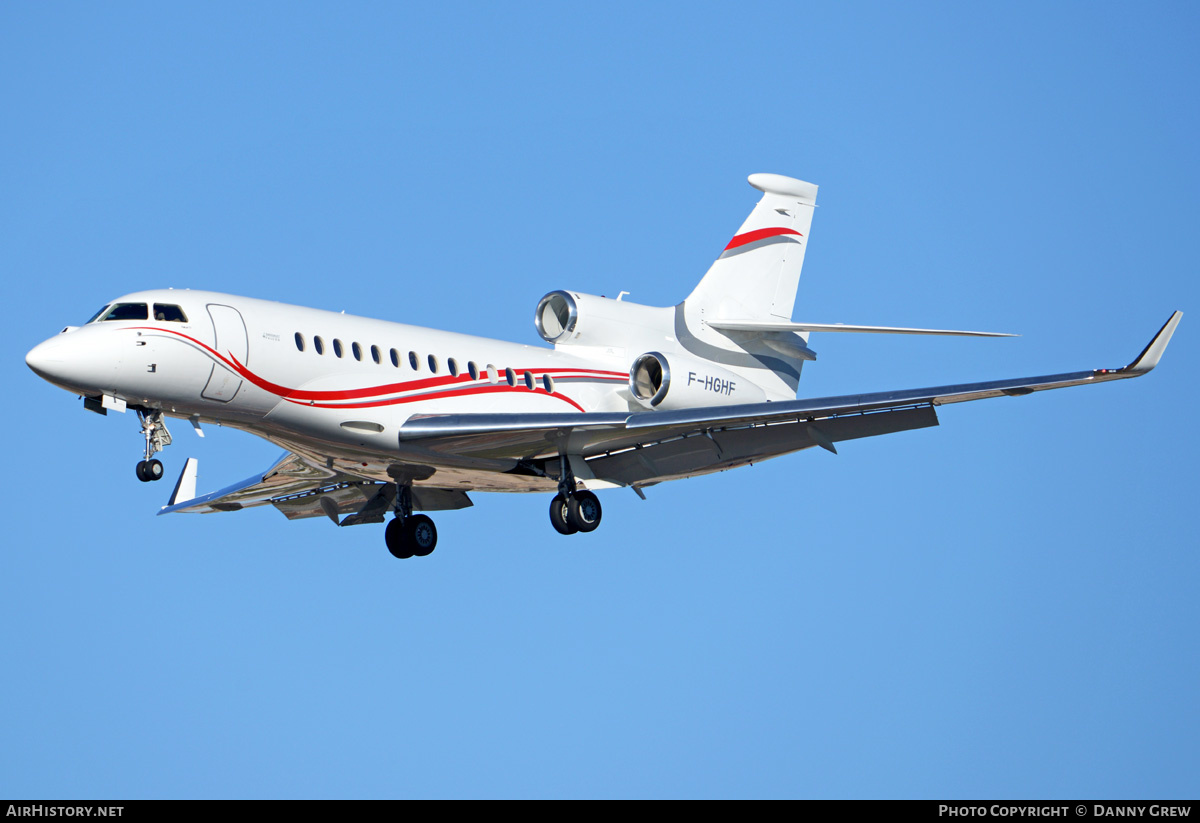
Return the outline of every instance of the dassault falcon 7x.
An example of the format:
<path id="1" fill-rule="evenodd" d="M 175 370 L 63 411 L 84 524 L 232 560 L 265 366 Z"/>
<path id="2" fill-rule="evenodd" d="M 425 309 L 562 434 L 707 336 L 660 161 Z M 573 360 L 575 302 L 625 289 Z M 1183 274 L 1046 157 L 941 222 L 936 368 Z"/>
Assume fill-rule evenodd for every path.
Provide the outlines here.
<path id="1" fill-rule="evenodd" d="M 167 289 L 131 293 L 107 304 L 81 327 L 68 327 L 27 353 L 26 362 L 40 377 L 82 397 L 85 408 L 98 413 L 135 411 L 146 446 L 136 473 L 142 482 L 161 479 L 164 467 L 155 455 L 171 442 L 166 417 L 223 425 L 246 430 L 288 450 L 270 469 L 219 491 L 196 497 L 197 462 L 188 458 L 163 513 L 231 511 L 270 503 L 290 519 L 325 515 L 340 526 L 385 522 L 386 547 L 398 558 L 427 555 L 436 547 L 436 528 L 425 512 L 468 507 L 468 492 L 553 492 L 549 519 L 560 534 L 591 531 L 600 524 L 601 507 L 594 490 L 626 486 L 638 493 L 656 483 L 719 471 L 816 446 L 833 452 L 838 441 L 935 426 L 938 405 L 1137 377 L 1156 367 L 1182 315 L 1176 312 L 1128 367 L 837 397 L 796 399 L 802 365 L 816 357 L 808 342 L 814 332 L 1004 336 L 978 332 L 794 322 L 791 317 L 817 196 L 817 185 L 778 175 L 754 174 L 748 180 L 763 196 L 690 295 L 676 306 L 659 308 L 565 290 L 547 293 L 534 310 L 537 332 L 551 347 L 535 347 L 212 292 Z"/>

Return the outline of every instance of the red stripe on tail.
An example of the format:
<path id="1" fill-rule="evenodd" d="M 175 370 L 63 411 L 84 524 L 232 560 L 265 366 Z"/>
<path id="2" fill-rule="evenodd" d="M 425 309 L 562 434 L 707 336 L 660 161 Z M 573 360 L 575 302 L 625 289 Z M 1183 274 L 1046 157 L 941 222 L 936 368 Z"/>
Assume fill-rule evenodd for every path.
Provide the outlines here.
<path id="1" fill-rule="evenodd" d="M 772 237 L 790 235 L 803 236 L 801 233 L 793 229 L 778 227 L 755 230 L 735 236 L 731 240 L 725 248 L 726 251 L 754 242 Z"/>

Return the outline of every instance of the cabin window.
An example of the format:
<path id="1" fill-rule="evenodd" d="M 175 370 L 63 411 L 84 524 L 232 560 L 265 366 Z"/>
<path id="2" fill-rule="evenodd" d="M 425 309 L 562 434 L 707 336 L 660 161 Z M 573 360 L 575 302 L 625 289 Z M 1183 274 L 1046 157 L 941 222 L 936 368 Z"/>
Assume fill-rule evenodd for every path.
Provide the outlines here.
<path id="1" fill-rule="evenodd" d="M 547 374 L 543 374 L 542 378 L 542 382 L 543 386 L 548 393 L 554 393 L 554 383 L 552 378 Z"/>
<path id="2" fill-rule="evenodd" d="M 526 371 L 524 374 L 524 382 L 528 390 L 532 391 L 534 388 L 534 380 L 533 376 L 530 372 Z"/>
<path id="3" fill-rule="evenodd" d="M 411 367 L 414 371 L 419 371 L 419 360 L 418 356 L 414 351 L 410 351 L 408 355 L 409 363 Z"/>
<path id="4" fill-rule="evenodd" d="M 507 383 L 510 387 L 516 385 L 516 379 L 514 371 L 510 368 L 505 368 L 505 378 Z"/>
<path id="5" fill-rule="evenodd" d="M 314 348 L 318 355 L 322 355 L 324 352 L 324 343 L 323 339 L 319 336 L 315 336 L 313 340 Z"/>
<path id="6" fill-rule="evenodd" d="M 494 384 L 498 383 L 498 372 L 496 367 L 492 364 L 488 364 L 486 368 L 487 376 L 489 381 Z"/>
<path id="7" fill-rule="evenodd" d="M 180 306 L 168 304 L 156 304 L 154 306 L 154 315 L 156 320 L 166 322 L 187 322 L 187 318 Z"/>
<path id="8" fill-rule="evenodd" d="M 344 353 L 342 342 L 338 339 L 335 338 L 333 341 L 333 350 L 336 357 L 341 358 L 343 357 Z"/>
<path id="9" fill-rule="evenodd" d="M 305 349 L 305 338 L 301 333 L 297 332 L 295 334 L 295 343 L 298 351 L 303 352 Z"/>
<path id="10" fill-rule="evenodd" d="M 377 364 L 379 364 L 382 362 L 381 353 L 379 347 L 373 344 L 370 349 L 373 361 Z"/>
<path id="11" fill-rule="evenodd" d="M 106 304 L 89 319 L 84 325 L 92 323 L 97 321 L 101 316 L 105 314 L 109 307 L 107 304 Z"/>
<path id="12" fill-rule="evenodd" d="M 359 343 L 353 342 L 351 347 L 353 355 L 356 361 L 362 361 L 362 349 Z"/>
<path id="13" fill-rule="evenodd" d="M 472 380 L 477 380 L 479 377 L 479 373 L 478 368 L 474 361 L 468 361 L 468 372 Z"/>
<path id="14" fill-rule="evenodd" d="M 434 355 L 430 354 L 427 359 L 429 367 L 431 373 L 436 374 L 438 373 L 439 367 L 438 360 Z"/>
<path id="15" fill-rule="evenodd" d="M 107 321 L 134 320 L 148 320 L 148 307 L 146 303 L 125 303 L 123 304 L 115 304 L 103 319 Z"/>
<path id="16" fill-rule="evenodd" d="M 395 368 L 399 368 L 401 364 L 400 357 L 398 350 L 393 347 L 390 351 L 390 358 L 392 363 Z"/>
<path id="17" fill-rule="evenodd" d="M 454 358 L 448 358 L 447 365 L 450 375 L 454 377 L 457 377 L 459 373 L 459 368 L 457 362 Z"/>

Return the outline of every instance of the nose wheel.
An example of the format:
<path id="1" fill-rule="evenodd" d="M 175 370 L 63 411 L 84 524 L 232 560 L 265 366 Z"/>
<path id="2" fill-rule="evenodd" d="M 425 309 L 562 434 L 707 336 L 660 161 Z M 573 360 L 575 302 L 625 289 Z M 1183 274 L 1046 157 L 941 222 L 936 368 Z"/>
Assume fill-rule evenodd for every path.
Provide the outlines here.
<path id="1" fill-rule="evenodd" d="M 163 465 L 159 460 L 155 459 L 140 461 L 137 465 L 136 470 L 136 474 L 139 480 L 146 482 L 156 481 L 162 478 L 164 472 Z"/>

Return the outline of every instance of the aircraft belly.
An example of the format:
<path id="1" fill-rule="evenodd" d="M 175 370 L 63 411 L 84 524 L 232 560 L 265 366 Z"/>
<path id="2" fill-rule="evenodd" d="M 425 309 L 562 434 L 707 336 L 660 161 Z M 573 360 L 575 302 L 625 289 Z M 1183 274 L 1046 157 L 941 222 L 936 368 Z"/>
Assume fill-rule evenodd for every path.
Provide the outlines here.
<path id="1" fill-rule="evenodd" d="M 519 462 L 513 458 L 496 460 L 439 453 L 413 447 L 400 449 L 394 441 L 389 444 L 378 440 L 369 446 L 356 445 L 289 431 L 277 424 L 269 428 L 257 428 L 252 431 L 294 454 L 306 463 L 319 469 L 372 481 L 393 482 L 397 473 L 405 476 L 416 487 L 462 490 L 466 491 L 529 492 L 552 491 L 557 488 L 557 481 L 527 474 L 510 474 Z"/>
<path id="2" fill-rule="evenodd" d="M 557 490 L 557 478 L 552 478 L 492 471 L 477 471 L 458 469 L 443 469 L 439 468 L 434 476 L 424 481 L 414 482 L 415 487 L 435 487 L 441 489 L 458 489 L 464 491 L 511 493 L 524 493 L 553 492 Z"/>

